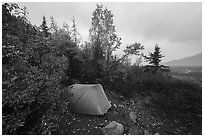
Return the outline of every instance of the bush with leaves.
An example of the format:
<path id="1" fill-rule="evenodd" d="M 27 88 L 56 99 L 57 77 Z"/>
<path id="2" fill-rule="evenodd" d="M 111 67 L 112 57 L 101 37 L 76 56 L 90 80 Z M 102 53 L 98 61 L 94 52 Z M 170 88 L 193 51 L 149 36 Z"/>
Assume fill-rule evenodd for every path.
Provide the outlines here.
<path id="1" fill-rule="evenodd" d="M 70 62 L 68 57 L 71 53 L 61 44 L 58 46 L 51 43 L 48 39 L 44 37 L 42 32 L 36 27 L 30 24 L 29 21 L 24 21 L 20 13 L 23 12 L 16 4 L 8 4 L 6 3 L 2 5 L 2 15 L 3 13 L 2 22 L 3 31 L 2 40 L 2 62 L 3 60 L 2 69 L 2 118 L 3 116 L 2 123 L 3 134 L 40 134 L 44 132 L 40 129 L 45 129 L 41 123 L 44 118 L 45 120 L 45 115 L 50 114 L 46 111 L 55 111 L 59 110 L 62 111 L 66 106 L 67 99 L 61 100 L 61 95 L 67 94 L 67 87 L 61 84 L 61 82 L 70 79 L 66 74 Z M 69 47 L 74 44 L 69 40 L 65 45 Z"/>
<path id="2" fill-rule="evenodd" d="M 197 114 L 201 114 L 202 110 L 202 98 L 200 95 L 202 94 L 202 90 L 201 86 L 196 83 L 192 83 L 191 81 L 186 81 L 178 79 L 175 78 L 168 74 L 164 75 L 164 73 L 160 72 L 154 73 L 148 72 L 144 72 L 145 68 L 139 67 L 134 67 L 132 66 L 130 70 L 131 71 L 128 71 L 127 81 L 126 81 L 128 84 L 125 96 L 133 98 L 138 95 L 143 97 L 150 96 L 153 98 L 153 102 L 151 104 L 152 107 L 157 107 L 155 108 L 159 109 L 165 113 L 169 116 L 173 116 L 180 115 L 183 119 L 188 112 L 191 116 L 195 116 Z M 177 111 L 174 115 L 173 111 Z"/>

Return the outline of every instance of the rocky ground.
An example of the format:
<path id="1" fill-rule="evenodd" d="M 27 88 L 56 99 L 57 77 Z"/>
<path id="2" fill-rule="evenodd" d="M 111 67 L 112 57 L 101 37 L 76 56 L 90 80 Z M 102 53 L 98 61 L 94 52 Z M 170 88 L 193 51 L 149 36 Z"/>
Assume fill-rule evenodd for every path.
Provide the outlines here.
<path id="1" fill-rule="evenodd" d="M 113 92 L 106 92 L 107 97 L 111 102 L 112 107 L 108 111 L 107 113 L 102 116 L 98 116 L 78 114 L 70 112 L 70 110 L 65 111 L 65 113 L 61 114 L 61 118 L 58 122 L 59 127 L 52 134 L 71 135 L 101 135 L 102 131 L 101 129 L 112 121 L 116 121 L 124 126 L 124 134 L 137 135 L 149 134 L 172 135 L 182 135 L 201 134 L 202 128 L 202 115 L 199 115 L 193 118 L 194 117 L 187 116 L 183 119 L 179 119 L 174 113 L 172 116 L 167 115 L 158 108 L 151 106 L 151 98 L 148 97 L 144 98 L 139 97 L 132 99 L 125 99 L 124 97 Z"/>

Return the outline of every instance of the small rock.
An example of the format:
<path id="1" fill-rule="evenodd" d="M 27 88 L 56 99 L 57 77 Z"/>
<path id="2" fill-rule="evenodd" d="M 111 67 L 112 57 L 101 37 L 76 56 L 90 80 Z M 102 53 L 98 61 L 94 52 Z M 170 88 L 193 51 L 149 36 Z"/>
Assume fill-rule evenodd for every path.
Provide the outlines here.
<path id="1" fill-rule="evenodd" d="M 124 97 L 121 95 L 119 95 L 119 99 L 124 100 Z"/>
<path id="2" fill-rule="evenodd" d="M 115 104 L 112 105 L 116 108 L 117 108 L 117 105 Z"/>
<path id="3" fill-rule="evenodd" d="M 148 96 L 146 97 L 140 101 L 146 105 L 150 105 L 153 99 L 151 96 Z"/>
<path id="4" fill-rule="evenodd" d="M 125 107 L 126 106 L 120 104 L 117 106 L 121 107 Z"/>
<path id="5" fill-rule="evenodd" d="M 154 135 L 159 135 L 159 133 L 155 133 Z"/>
<path id="6" fill-rule="evenodd" d="M 104 125 L 104 123 L 100 123 L 98 127 L 103 127 Z"/>
<path id="7" fill-rule="evenodd" d="M 137 106 L 138 109 L 144 109 L 145 108 L 145 104 L 140 101 L 138 101 Z"/>
<path id="8" fill-rule="evenodd" d="M 133 99 L 131 97 L 130 102 L 134 104 L 135 103 Z"/>
<path id="9" fill-rule="evenodd" d="M 133 126 L 129 128 L 129 130 L 128 134 L 131 135 L 144 135 L 142 133 L 137 127 Z"/>
<path id="10" fill-rule="evenodd" d="M 197 114 L 196 116 L 201 118 L 203 116 L 201 114 Z"/>
<path id="11" fill-rule="evenodd" d="M 129 132 L 129 135 L 140 135 L 138 130 L 136 129 L 134 130 Z"/>
<path id="12" fill-rule="evenodd" d="M 134 112 L 131 112 L 129 115 L 131 120 L 135 123 L 136 123 L 136 116 Z"/>
<path id="13" fill-rule="evenodd" d="M 147 130 L 145 130 L 144 133 L 144 135 L 150 135 L 150 132 Z"/>
<path id="14" fill-rule="evenodd" d="M 124 131 L 124 126 L 121 124 L 115 121 L 110 122 L 109 124 L 102 128 L 102 133 L 105 135 L 122 135 Z"/>

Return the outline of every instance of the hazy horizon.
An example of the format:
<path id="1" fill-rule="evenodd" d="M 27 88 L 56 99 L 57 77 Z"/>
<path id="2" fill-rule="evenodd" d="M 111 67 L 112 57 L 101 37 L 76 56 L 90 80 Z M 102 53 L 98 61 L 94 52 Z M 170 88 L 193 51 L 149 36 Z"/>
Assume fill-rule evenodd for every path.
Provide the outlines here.
<path id="1" fill-rule="evenodd" d="M 126 45 L 136 42 L 139 42 L 143 44 L 145 48 L 144 53 L 153 52 L 155 44 L 158 44 L 161 48 L 162 53 L 165 57 L 164 56 L 163 62 L 168 62 L 168 61 L 194 55 L 202 52 L 202 2 L 190 2 L 192 3 L 184 2 L 170 2 L 166 3 L 158 2 L 144 2 L 146 3 L 138 2 L 116 2 L 112 3 L 106 2 L 101 3 L 110 10 L 113 14 L 114 23 L 116 27 L 116 32 L 118 36 L 122 38 L 122 43 L 119 50 L 115 53 L 121 54 Z M 32 24 L 39 26 L 42 22 L 42 17 L 45 16 L 47 20 L 48 26 L 50 23 L 50 17 L 53 16 L 60 28 L 64 22 L 68 23 L 71 27 L 71 20 L 74 15 L 76 22 L 78 30 L 82 37 L 83 42 L 88 40 L 89 30 L 91 26 L 91 19 L 93 11 L 96 9 L 96 4 L 101 4 L 96 2 L 56 2 L 52 3 L 40 2 L 21 2 L 23 3 L 18 3 L 20 7 L 26 6 L 29 14 L 28 16 Z"/>

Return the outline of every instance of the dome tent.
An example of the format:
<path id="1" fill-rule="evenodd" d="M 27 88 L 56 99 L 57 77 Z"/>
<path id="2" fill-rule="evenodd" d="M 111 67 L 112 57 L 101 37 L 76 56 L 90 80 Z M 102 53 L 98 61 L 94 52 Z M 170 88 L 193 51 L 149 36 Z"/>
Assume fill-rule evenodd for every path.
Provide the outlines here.
<path id="1" fill-rule="evenodd" d="M 71 88 L 71 90 L 69 92 L 70 96 L 69 100 L 70 102 L 72 111 L 77 113 L 93 115 L 102 115 L 107 112 L 107 111 L 111 106 L 110 102 L 109 102 L 101 85 L 102 84 L 74 84 L 70 86 Z"/>

